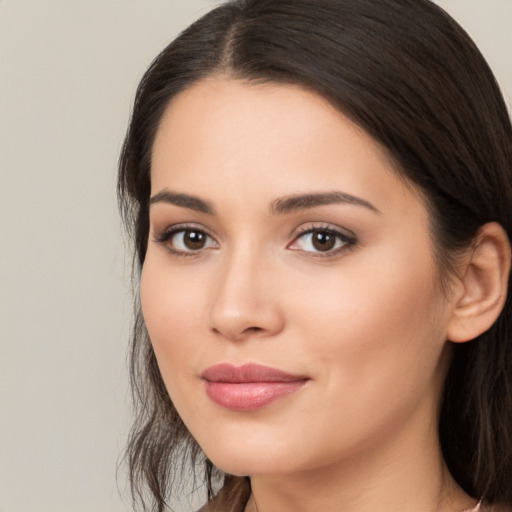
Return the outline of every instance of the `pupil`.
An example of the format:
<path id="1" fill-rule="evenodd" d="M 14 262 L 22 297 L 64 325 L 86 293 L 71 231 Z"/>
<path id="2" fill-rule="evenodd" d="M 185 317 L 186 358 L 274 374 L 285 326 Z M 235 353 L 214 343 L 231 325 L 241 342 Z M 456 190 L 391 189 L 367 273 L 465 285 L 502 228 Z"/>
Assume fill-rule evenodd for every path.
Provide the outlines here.
<path id="1" fill-rule="evenodd" d="M 331 249 L 335 246 L 335 236 L 327 232 L 323 231 L 317 231 L 319 232 L 314 232 L 313 237 L 313 244 L 315 248 L 320 251 L 327 251 Z"/>
<path id="2" fill-rule="evenodd" d="M 199 232 L 193 231 L 186 231 L 184 238 L 184 243 L 188 249 L 197 250 L 203 248 L 205 242 L 205 238 L 204 234 Z"/>

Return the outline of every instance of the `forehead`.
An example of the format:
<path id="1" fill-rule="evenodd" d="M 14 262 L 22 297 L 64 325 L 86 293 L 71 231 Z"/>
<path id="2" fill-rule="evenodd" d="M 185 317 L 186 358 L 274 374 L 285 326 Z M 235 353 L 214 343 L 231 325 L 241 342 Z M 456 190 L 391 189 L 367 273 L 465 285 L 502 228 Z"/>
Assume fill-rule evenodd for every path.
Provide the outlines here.
<path id="1" fill-rule="evenodd" d="M 270 83 L 258 84 L 219 77 L 202 80 L 179 94 L 167 106 L 156 135 L 153 148 L 151 177 L 153 194 L 166 187 L 184 193 L 192 189 L 196 194 L 217 195 L 222 199 L 230 193 L 240 197 L 257 194 L 261 197 L 338 189 L 354 195 L 372 196 L 378 204 L 381 196 L 402 195 L 406 192 L 411 192 L 397 172 L 396 167 L 383 148 L 363 130 L 322 97 L 295 85 Z"/>

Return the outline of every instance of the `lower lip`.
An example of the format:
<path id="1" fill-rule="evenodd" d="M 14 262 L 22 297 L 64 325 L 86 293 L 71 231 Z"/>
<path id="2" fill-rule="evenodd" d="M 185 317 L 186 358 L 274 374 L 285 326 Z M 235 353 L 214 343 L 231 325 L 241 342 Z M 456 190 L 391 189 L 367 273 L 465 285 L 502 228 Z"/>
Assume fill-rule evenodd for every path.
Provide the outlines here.
<path id="1" fill-rule="evenodd" d="M 251 411 L 259 409 L 275 401 L 285 397 L 299 390 L 306 382 L 306 380 L 286 382 L 252 382 L 236 383 L 216 382 L 206 381 L 206 392 L 210 399 L 217 404 L 227 409 L 235 411 Z"/>

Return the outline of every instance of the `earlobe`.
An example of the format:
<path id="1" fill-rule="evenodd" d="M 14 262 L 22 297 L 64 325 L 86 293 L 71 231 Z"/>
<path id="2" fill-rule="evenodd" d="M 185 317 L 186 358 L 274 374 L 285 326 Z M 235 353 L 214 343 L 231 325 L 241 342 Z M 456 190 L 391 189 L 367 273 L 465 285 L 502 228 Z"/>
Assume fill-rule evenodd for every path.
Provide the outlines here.
<path id="1" fill-rule="evenodd" d="M 454 342 L 465 342 L 473 339 L 489 329 L 498 318 L 506 301 L 508 280 L 511 266 L 511 247 L 506 232 L 500 224 L 493 222 L 483 225 L 479 230 L 467 259 L 465 261 L 460 284 L 460 292 L 454 300 L 452 313 L 447 330 L 447 339 Z"/>

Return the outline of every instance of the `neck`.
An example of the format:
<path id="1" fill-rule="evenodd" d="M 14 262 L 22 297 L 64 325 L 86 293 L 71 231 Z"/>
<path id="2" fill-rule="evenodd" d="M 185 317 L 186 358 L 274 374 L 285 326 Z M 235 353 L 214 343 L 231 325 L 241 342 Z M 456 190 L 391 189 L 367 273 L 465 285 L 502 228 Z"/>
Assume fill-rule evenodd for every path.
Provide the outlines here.
<path id="1" fill-rule="evenodd" d="M 475 500 L 466 495 L 455 482 L 446 467 L 441 453 L 436 424 L 432 424 L 432 417 L 419 413 L 417 418 L 410 418 L 414 425 L 409 424 L 392 437 L 349 457 L 334 465 L 296 474 L 255 476 L 251 478 L 252 495 L 245 512 L 316 512 L 320 510 L 327 512 L 343 510 L 343 512 L 399 512 L 413 510 L 417 512 L 460 512 L 475 506 Z"/>

